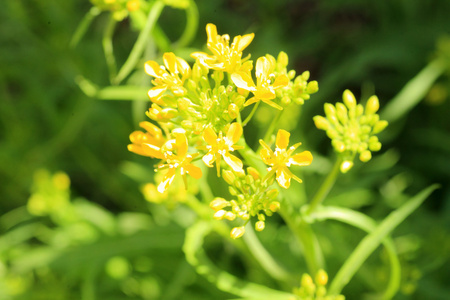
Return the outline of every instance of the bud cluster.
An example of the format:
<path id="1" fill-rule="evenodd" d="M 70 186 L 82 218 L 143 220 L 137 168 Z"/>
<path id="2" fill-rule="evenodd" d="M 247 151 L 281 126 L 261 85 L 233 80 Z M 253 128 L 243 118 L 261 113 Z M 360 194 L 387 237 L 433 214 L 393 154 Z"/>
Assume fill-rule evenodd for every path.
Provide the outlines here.
<path id="1" fill-rule="evenodd" d="M 327 273 L 323 270 L 319 270 L 316 275 L 314 281 L 309 274 L 304 273 L 301 279 L 301 284 L 299 288 L 295 288 L 293 292 L 300 298 L 298 299 L 307 300 L 345 300 L 345 297 L 343 295 L 331 296 L 327 296 L 327 292 L 326 285 L 328 281 L 328 277 Z"/>
<path id="2" fill-rule="evenodd" d="M 324 107 L 326 118 L 322 116 L 315 116 L 314 121 L 317 128 L 326 131 L 327 136 L 332 140 L 332 145 L 335 151 L 340 155 L 343 160 L 341 167 L 341 172 L 346 173 L 353 165 L 354 157 L 359 153 L 359 159 L 363 162 L 369 161 L 372 157 L 372 153 L 381 150 L 381 144 L 376 135 L 382 131 L 387 127 L 388 122 L 384 120 L 380 120 L 379 115 L 376 113 L 379 108 L 379 99 L 375 96 L 371 96 L 368 100 L 365 107 L 357 103 L 355 98 L 351 91 L 345 90 L 343 94 L 343 103 L 337 102 L 335 106 L 329 103 L 325 103 Z"/>
<path id="3" fill-rule="evenodd" d="M 255 230 L 262 231 L 265 227 L 265 215 L 270 216 L 279 209 L 280 204 L 277 200 L 278 190 L 269 188 L 270 184 L 266 181 L 262 181 L 259 172 L 250 166 L 247 170 L 247 174 L 243 173 L 236 174 L 228 170 L 223 170 L 223 178 L 229 185 L 229 193 L 236 198 L 229 201 L 223 198 L 217 197 L 210 203 L 210 207 L 215 211 L 214 215 L 214 219 L 219 220 L 226 219 L 232 221 L 238 218 L 242 219 L 246 224 L 252 217 L 256 216 L 258 220 L 255 224 Z M 232 238 L 237 238 L 244 234 L 244 226 L 232 228 L 231 235 Z"/>

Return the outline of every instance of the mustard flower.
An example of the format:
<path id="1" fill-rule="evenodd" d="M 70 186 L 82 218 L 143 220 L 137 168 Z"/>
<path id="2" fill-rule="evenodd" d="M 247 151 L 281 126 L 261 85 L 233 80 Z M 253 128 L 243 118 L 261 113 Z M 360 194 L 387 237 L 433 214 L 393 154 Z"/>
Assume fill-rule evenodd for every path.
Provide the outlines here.
<path id="1" fill-rule="evenodd" d="M 209 23 L 206 27 L 207 37 L 208 35 L 207 43 L 207 47 L 214 55 L 209 55 L 203 52 L 195 52 L 191 54 L 191 57 L 198 59 L 200 63 L 210 69 L 225 71 L 231 73 L 240 69 L 241 65 L 245 60 L 241 59 L 243 50 L 250 44 L 254 37 L 254 33 L 249 34 L 242 36 L 239 35 L 234 38 L 231 47 L 229 44 L 230 38 L 228 34 L 218 35 L 217 28 L 214 24 Z"/>
<path id="2" fill-rule="evenodd" d="M 166 164 L 159 164 L 158 169 L 163 169 L 167 168 L 169 169 L 158 186 L 158 192 L 163 193 L 166 191 L 175 178 L 176 172 L 179 169 L 187 188 L 187 182 L 186 173 L 198 180 L 202 175 L 201 169 L 190 162 L 199 154 L 188 154 L 188 141 L 184 130 L 180 129 L 175 129 L 172 133 L 176 138 L 168 141 L 162 147 Z"/>
<path id="3" fill-rule="evenodd" d="M 163 95 L 165 91 L 169 89 L 177 96 L 181 96 L 185 94 L 186 90 L 183 86 L 184 82 L 190 75 L 191 70 L 189 64 L 184 60 L 182 58 L 176 57 L 174 53 L 168 52 L 163 55 L 164 66 L 160 66 L 156 61 L 147 61 L 145 64 L 145 72 L 149 75 L 155 78 L 152 82 L 154 87 L 148 91 L 148 95 L 152 101 L 158 100 Z"/>
<path id="4" fill-rule="evenodd" d="M 243 106 L 248 106 L 261 100 L 271 106 L 280 110 L 284 109 L 283 108 L 271 100 L 277 97 L 275 91 L 280 88 L 285 87 L 289 84 L 289 78 L 284 74 L 280 74 L 276 76 L 273 72 L 275 68 L 275 64 L 266 57 L 259 57 L 256 63 L 256 85 L 254 82 L 250 74 L 245 72 L 240 71 L 232 74 L 231 78 L 235 85 L 239 88 L 252 92 L 254 96 L 245 102 Z"/>
<path id="5" fill-rule="evenodd" d="M 275 153 L 263 140 L 259 140 L 263 148 L 260 153 L 261 158 L 267 165 L 272 166 L 267 169 L 269 172 L 266 176 L 267 179 L 276 174 L 276 179 L 279 185 L 284 188 L 289 189 L 291 177 L 300 183 L 303 181 L 293 174 L 289 169 L 290 165 L 306 166 L 310 165 L 313 159 L 312 154 L 308 151 L 304 151 L 300 153 L 293 155 L 292 154 L 301 143 L 296 144 L 287 149 L 289 142 L 290 133 L 281 129 L 277 132 Z"/>
<path id="6" fill-rule="evenodd" d="M 166 141 L 164 137 L 160 128 L 151 123 L 147 121 L 139 122 L 140 127 L 144 128 L 146 131 L 145 133 L 141 131 L 135 131 L 131 133 L 129 137 L 132 144 L 128 144 L 128 150 L 137 154 L 155 158 L 162 159 L 165 157 L 161 151 L 161 147 Z"/>
<path id="7" fill-rule="evenodd" d="M 209 151 L 202 158 L 203 162 L 209 167 L 212 167 L 212 163 L 216 160 L 217 176 L 220 177 L 220 168 L 221 156 L 232 170 L 238 173 L 243 173 L 243 164 L 240 159 L 229 153 L 241 148 L 242 150 L 243 146 L 235 145 L 240 138 L 243 132 L 242 126 L 238 123 L 231 123 L 224 138 L 222 131 L 217 135 L 212 127 L 207 127 L 203 132 L 202 136 L 207 145 L 199 147 L 200 149 Z"/>

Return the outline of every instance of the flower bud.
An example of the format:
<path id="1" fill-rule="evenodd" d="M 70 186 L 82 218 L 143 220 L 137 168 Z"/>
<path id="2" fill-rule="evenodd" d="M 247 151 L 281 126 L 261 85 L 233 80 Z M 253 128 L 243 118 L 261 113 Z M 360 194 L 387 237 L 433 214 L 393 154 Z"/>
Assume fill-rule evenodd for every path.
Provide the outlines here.
<path id="1" fill-rule="evenodd" d="M 321 269 L 317 272 L 316 277 L 316 282 L 318 285 L 325 286 L 327 284 L 328 280 L 328 276 L 326 272 L 322 269 Z"/>
<path id="2" fill-rule="evenodd" d="M 228 170 L 223 170 L 222 172 L 222 176 L 225 181 L 230 185 L 233 185 L 234 181 L 235 181 L 236 177 L 233 173 L 232 171 Z"/>
<path id="3" fill-rule="evenodd" d="M 287 74 L 288 77 L 291 81 L 294 77 L 295 78 L 296 73 L 295 70 L 290 70 Z"/>
<path id="4" fill-rule="evenodd" d="M 264 230 L 265 226 L 265 222 L 263 221 L 257 221 L 255 224 L 255 229 L 256 231 L 260 231 Z"/>
<path id="5" fill-rule="evenodd" d="M 227 212 L 224 217 L 225 217 L 227 220 L 232 221 L 236 218 L 236 214 L 235 214 L 232 212 Z"/>
<path id="6" fill-rule="evenodd" d="M 340 140 L 334 139 L 332 141 L 332 145 L 336 151 L 340 153 L 344 152 L 346 147 L 345 148 L 345 144 Z"/>
<path id="7" fill-rule="evenodd" d="M 223 198 L 218 197 L 211 201 L 210 203 L 210 207 L 214 210 L 216 211 L 220 210 L 225 207 L 228 206 L 228 201 Z"/>
<path id="8" fill-rule="evenodd" d="M 284 69 L 288 64 L 288 56 L 285 52 L 281 51 L 280 51 L 279 55 L 278 53 L 277 61 Z"/>
<path id="9" fill-rule="evenodd" d="M 372 157 L 372 155 L 370 151 L 368 150 L 366 150 L 362 152 L 359 157 L 362 162 L 368 162 Z"/>
<path id="10" fill-rule="evenodd" d="M 353 167 L 354 163 L 351 161 L 346 160 L 341 163 L 340 170 L 342 173 L 346 173 Z"/>
<path id="11" fill-rule="evenodd" d="M 377 122 L 376 123 L 373 128 L 372 132 L 374 133 L 372 134 L 376 134 L 382 131 L 388 126 L 388 122 L 384 120 L 381 120 Z"/>
<path id="12" fill-rule="evenodd" d="M 347 109 L 344 104 L 343 104 L 339 102 L 337 103 L 336 104 L 336 111 L 338 118 L 344 126 L 348 121 L 348 113 Z"/>
<path id="13" fill-rule="evenodd" d="M 245 230 L 244 226 L 240 226 L 242 227 L 235 227 L 231 230 L 230 234 L 231 238 L 236 239 L 242 237 L 245 232 Z"/>
<path id="14" fill-rule="evenodd" d="M 312 81 L 308 83 L 306 91 L 308 94 L 312 94 L 317 92 L 319 90 L 318 83 L 317 81 Z"/>
<path id="15" fill-rule="evenodd" d="M 352 108 L 356 107 L 356 100 L 353 94 L 350 90 L 345 90 L 343 94 L 343 100 L 345 104 L 349 109 Z"/>
<path id="16" fill-rule="evenodd" d="M 369 98 L 366 105 L 365 112 L 368 115 L 373 114 L 377 112 L 379 108 L 379 101 L 377 97 L 377 96 L 374 95 Z"/>
<path id="17" fill-rule="evenodd" d="M 323 130 L 327 130 L 329 127 L 329 123 L 327 119 L 321 116 L 316 116 L 314 117 L 313 118 L 314 122 L 316 127 L 319 129 Z"/>
<path id="18" fill-rule="evenodd" d="M 254 179 L 255 180 L 260 179 L 260 175 L 258 171 L 254 168 L 252 167 L 248 167 L 247 169 L 247 173 L 251 175 Z"/>
<path id="19" fill-rule="evenodd" d="M 308 80 L 310 76 L 310 72 L 308 71 L 306 71 L 301 74 L 301 80 L 302 78 L 305 82 L 306 81 Z"/>
<path id="20" fill-rule="evenodd" d="M 227 212 L 224 210 L 219 210 L 215 212 L 213 216 L 214 219 L 217 220 L 222 220 Z"/>
<path id="21" fill-rule="evenodd" d="M 237 117 L 239 113 L 239 109 L 237 105 L 233 103 L 231 103 L 228 107 L 228 112 L 229 116 L 233 119 L 237 118 Z"/>
<path id="22" fill-rule="evenodd" d="M 178 116 L 178 111 L 176 109 L 170 108 L 164 108 L 161 112 L 161 117 L 167 120 L 169 120 Z"/>
<path id="23" fill-rule="evenodd" d="M 280 208 L 280 203 L 278 201 L 274 201 L 270 203 L 269 208 L 272 212 L 275 212 L 279 210 Z"/>

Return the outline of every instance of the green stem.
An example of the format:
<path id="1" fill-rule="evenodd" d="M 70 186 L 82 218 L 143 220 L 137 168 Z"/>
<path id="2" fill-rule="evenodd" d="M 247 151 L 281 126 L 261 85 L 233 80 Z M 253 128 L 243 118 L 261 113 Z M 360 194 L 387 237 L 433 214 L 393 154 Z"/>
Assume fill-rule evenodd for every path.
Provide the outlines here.
<path id="1" fill-rule="evenodd" d="M 282 114 L 283 114 L 284 110 L 279 110 L 275 117 L 273 118 L 271 123 L 270 123 L 269 127 L 266 132 L 264 136 L 263 141 L 267 143 L 268 144 L 272 134 L 274 131 L 277 124 L 280 119 Z M 258 153 L 262 146 L 259 146 L 257 151 Z"/>
<path id="2" fill-rule="evenodd" d="M 198 23 L 199 19 L 199 14 L 197 6 L 195 2 L 196 1 L 190 0 L 189 6 L 187 7 L 186 12 L 186 16 L 187 20 L 186 24 L 185 29 L 179 40 L 174 43 L 174 48 L 181 48 L 189 44 L 195 36 L 197 32 Z"/>
<path id="3" fill-rule="evenodd" d="M 75 48 L 87 31 L 87 30 L 95 17 L 99 15 L 102 12 L 98 8 L 94 6 L 89 10 L 83 18 L 72 37 L 71 41 L 70 42 L 70 46 L 71 48 Z"/>
<path id="4" fill-rule="evenodd" d="M 265 271 L 275 279 L 279 280 L 284 282 L 292 279 L 292 275 L 287 272 L 283 267 L 279 265 L 269 252 L 263 246 L 256 235 L 251 224 L 247 224 L 245 229 L 245 233 L 243 239 L 250 251 Z"/>
<path id="5" fill-rule="evenodd" d="M 253 116 L 257 109 L 260 103 L 260 101 L 258 101 L 253 107 L 252 111 L 250 113 L 247 117 L 243 122 L 242 125 L 243 127 L 246 126 Z"/>
<path id="6" fill-rule="evenodd" d="M 144 28 L 139 35 L 136 42 L 133 47 L 131 51 L 129 56 L 124 64 L 121 68 L 118 74 L 114 80 L 114 84 L 118 84 L 127 77 L 136 65 L 142 54 L 145 47 L 147 41 L 150 37 L 150 33 L 152 30 L 164 7 L 164 3 L 161 1 L 156 1 L 153 5 L 150 11 Z"/>
<path id="7" fill-rule="evenodd" d="M 103 36 L 102 43 L 105 57 L 107 65 L 109 72 L 110 81 L 112 82 L 115 76 L 117 71 L 116 62 L 114 55 L 112 39 L 116 25 L 117 21 L 113 18 L 111 13 L 109 17 L 108 23 Z"/>
<path id="8" fill-rule="evenodd" d="M 326 178 L 313 198 L 306 212 L 307 215 L 311 214 L 323 201 L 329 193 L 335 182 L 339 173 L 341 162 L 342 164 L 342 158 L 338 157 L 333 167 L 333 168 Z"/>

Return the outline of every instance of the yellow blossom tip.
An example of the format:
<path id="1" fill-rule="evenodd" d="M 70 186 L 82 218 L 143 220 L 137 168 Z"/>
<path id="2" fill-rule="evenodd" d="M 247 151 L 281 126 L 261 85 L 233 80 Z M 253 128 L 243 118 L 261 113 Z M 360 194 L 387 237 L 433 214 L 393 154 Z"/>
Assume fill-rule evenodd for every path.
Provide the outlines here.
<path id="1" fill-rule="evenodd" d="M 230 235 L 231 238 L 236 239 L 242 237 L 245 232 L 245 230 L 244 226 L 240 226 L 242 227 L 235 227 L 231 230 Z"/>

